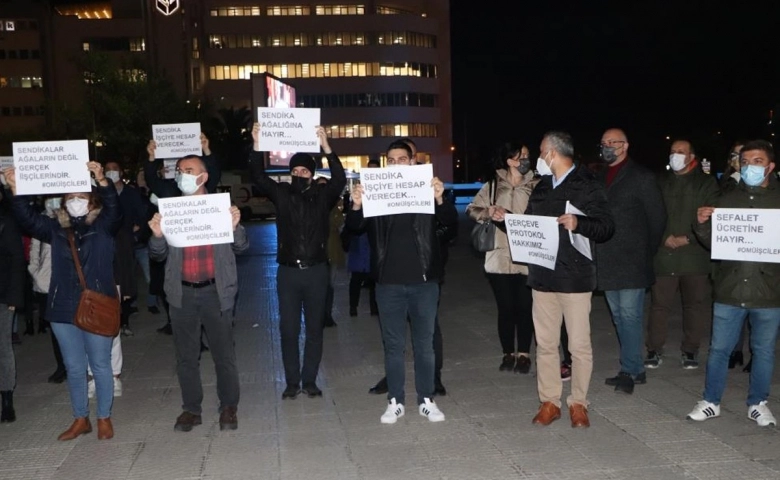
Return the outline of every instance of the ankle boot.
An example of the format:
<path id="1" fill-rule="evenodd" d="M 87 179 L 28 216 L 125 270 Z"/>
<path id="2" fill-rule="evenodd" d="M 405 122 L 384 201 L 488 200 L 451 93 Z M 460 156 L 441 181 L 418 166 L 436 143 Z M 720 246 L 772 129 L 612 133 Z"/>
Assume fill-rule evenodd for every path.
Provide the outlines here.
<path id="1" fill-rule="evenodd" d="M 13 404 L 13 391 L 4 391 L 0 393 L 2 397 L 2 409 L 0 413 L 0 423 L 10 422 L 14 422 L 16 419 L 15 412 Z"/>
<path id="2" fill-rule="evenodd" d="M 113 438 L 114 434 L 113 428 L 110 417 L 103 419 L 98 419 L 97 422 L 98 433 L 97 435 L 99 440 L 105 440 Z"/>
<path id="3" fill-rule="evenodd" d="M 83 434 L 90 433 L 92 429 L 90 421 L 88 417 L 82 417 L 80 418 L 76 418 L 68 430 L 59 435 L 58 440 L 62 441 L 66 441 L 74 439 Z"/>

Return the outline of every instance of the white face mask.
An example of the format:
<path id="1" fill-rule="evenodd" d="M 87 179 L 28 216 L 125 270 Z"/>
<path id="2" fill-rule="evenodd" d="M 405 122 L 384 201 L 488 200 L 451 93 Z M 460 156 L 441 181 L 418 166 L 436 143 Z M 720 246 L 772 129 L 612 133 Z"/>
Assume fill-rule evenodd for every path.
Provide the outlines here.
<path id="1" fill-rule="evenodd" d="M 52 214 L 61 207 L 61 199 L 59 198 L 50 198 L 45 201 L 45 206 L 47 213 L 51 215 Z"/>
<path id="2" fill-rule="evenodd" d="M 673 171 L 679 171 L 683 170 L 686 166 L 685 158 L 686 160 L 686 155 L 677 153 L 670 154 L 670 160 L 669 164 Z"/>
<path id="3" fill-rule="evenodd" d="M 547 164 L 543 157 L 540 156 L 537 161 L 536 168 L 537 172 L 542 176 L 553 175 L 551 168 Z"/>
<path id="4" fill-rule="evenodd" d="M 104 176 L 112 182 L 115 183 L 119 182 L 121 176 L 119 171 L 106 171 Z"/>
<path id="5" fill-rule="evenodd" d="M 156 206 L 158 205 L 158 197 L 153 193 L 152 193 L 149 200 L 150 200 L 151 203 Z"/>
<path id="6" fill-rule="evenodd" d="M 82 217 L 88 214 L 89 211 L 88 206 L 89 202 L 87 199 L 76 197 L 77 198 L 72 198 L 66 201 L 66 208 L 69 214 L 73 217 Z"/>
<path id="7" fill-rule="evenodd" d="M 198 178 L 202 175 L 195 175 L 184 173 L 179 173 L 177 177 L 177 185 L 178 187 L 184 195 L 191 195 L 197 192 L 197 190 L 203 185 L 198 183 Z"/>

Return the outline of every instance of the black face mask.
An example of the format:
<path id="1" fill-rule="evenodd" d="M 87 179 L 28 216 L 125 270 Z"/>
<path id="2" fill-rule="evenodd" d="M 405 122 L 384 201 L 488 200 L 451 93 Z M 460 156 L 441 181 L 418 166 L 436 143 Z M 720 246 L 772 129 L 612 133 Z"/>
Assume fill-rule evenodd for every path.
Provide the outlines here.
<path id="1" fill-rule="evenodd" d="M 518 168 L 519 172 L 524 175 L 529 172 L 531 168 L 531 164 L 530 159 L 526 158 L 522 158 L 519 160 L 520 164 Z"/>
<path id="2" fill-rule="evenodd" d="M 610 164 L 614 163 L 617 159 L 616 151 L 616 147 L 606 146 L 601 146 L 601 158 L 606 162 L 604 163 Z"/>
<path id="3" fill-rule="evenodd" d="M 291 181 L 291 190 L 295 193 L 302 193 L 310 187 L 312 179 L 298 176 L 292 176 Z"/>

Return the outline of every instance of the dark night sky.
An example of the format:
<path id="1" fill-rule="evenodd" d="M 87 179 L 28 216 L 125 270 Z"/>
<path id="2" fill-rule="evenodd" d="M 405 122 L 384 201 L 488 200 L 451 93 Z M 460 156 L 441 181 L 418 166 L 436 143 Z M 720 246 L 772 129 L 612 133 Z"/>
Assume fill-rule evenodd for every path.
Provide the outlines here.
<path id="1" fill-rule="evenodd" d="M 767 0 L 731 2 L 717 9 L 712 1 L 676 0 L 606 2 L 596 0 L 554 1 L 452 1 L 453 96 L 455 145 L 461 153 L 467 145 L 474 177 L 478 162 L 485 160 L 499 142 L 516 139 L 530 144 L 534 157 L 544 131 L 557 128 L 573 133 L 577 154 L 593 156 L 603 131 L 613 125 L 627 130 L 633 156 L 650 167 L 663 168 L 669 148 L 665 136 L 691 138 L 701 154 L 717 164 L 722 162 L 727 148 L 737 137 L 769 138 L 768 111 L 780 105 L 780 44 L 777 32 L 780 22 L 780 2 Z M 505 5 L 516 5 L 510 13 Z"/>

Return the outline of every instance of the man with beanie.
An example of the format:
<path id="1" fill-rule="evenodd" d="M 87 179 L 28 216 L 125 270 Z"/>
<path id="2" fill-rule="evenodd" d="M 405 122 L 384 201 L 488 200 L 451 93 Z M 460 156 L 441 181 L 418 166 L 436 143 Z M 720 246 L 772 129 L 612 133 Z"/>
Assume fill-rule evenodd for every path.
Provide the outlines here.
<path id="1" fill-rule="evenodd" d="M 249 166 L 254 181 L 262 193 L 272 201 L 276 209 L 278 246 L 277 251 L 277 289 L 279 309 L 282 355 L 287 386 L 282 395 L 283 399 L 295 399 L 302 390 L 311 398 L 323 395 L 315 383 L 322 355 L 324 316 L 329 282 L 327 244 L 329 233 L 329 214 L 339 199 L 346 184 L 346 174 L 338 157 L 330 148 L 324 128 L 317 126 L 317 135 L 331 171 L 331 181 L 320 184 L 312 181 L 317 164 L 311 155 L 303 153 L 294 154 L 289 163 L 291 183 L 274 181 L 266 174 L 263 155 L 259 150 L 260 126 L 256 122 L 252 129 L 253 149 L 250 153 Z M 299 341 L 302 309 L 304 314 L 305 332 L 305 344 L 302 369 L 300 364 Z"/>

